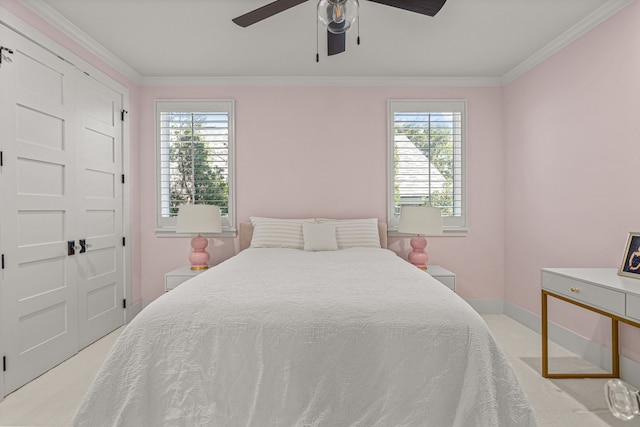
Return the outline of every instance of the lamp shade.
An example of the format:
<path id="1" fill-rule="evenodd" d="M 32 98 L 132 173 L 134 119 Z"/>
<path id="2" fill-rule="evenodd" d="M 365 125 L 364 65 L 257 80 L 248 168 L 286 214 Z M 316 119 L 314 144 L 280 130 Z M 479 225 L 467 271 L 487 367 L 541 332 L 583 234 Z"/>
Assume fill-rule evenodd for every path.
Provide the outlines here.
<path id="1" fill-rule="evenodd" d="M 181 233 L 219 233 L 222 231 L 220 210 L 219 206 L 200 204 L 202 205 L 181 205 L 178 212 L 176 232 Z"/>
<path id="2" fill-rule="evenodd" d="M 427 206 L 403 206 L 401 209 L 398 232 L 403 233 L 421 235 L 443 235 L 443 230 L 441 209 Z"/>

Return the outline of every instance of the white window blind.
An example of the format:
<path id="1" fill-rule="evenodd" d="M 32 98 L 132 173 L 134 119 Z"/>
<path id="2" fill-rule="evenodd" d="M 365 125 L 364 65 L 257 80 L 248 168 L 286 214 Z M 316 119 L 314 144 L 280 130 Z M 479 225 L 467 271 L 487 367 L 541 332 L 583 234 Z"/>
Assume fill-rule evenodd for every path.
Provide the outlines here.
<path id="1" fill-rule="evenodd" d="M 465 101 L 434 101 L 398 100 L 389 102 L 389 219 L 389 229 L 397 229 L 401 205 L 424 205 L 442 208 L 444 228 L 462 228 L 466 227 L 464 185 Z"/>
<path id="2" fill-rule="evenodd" d="M 233 209 L 233 101 L 157 101 L 158 163 L 158 228 L 170 228 L 175 226 L 175 221 L 179 206 L 183 204 L 207 204 L 219 206 L 221 210 L 223 229 L 230 230 L 235 228 Z"/>

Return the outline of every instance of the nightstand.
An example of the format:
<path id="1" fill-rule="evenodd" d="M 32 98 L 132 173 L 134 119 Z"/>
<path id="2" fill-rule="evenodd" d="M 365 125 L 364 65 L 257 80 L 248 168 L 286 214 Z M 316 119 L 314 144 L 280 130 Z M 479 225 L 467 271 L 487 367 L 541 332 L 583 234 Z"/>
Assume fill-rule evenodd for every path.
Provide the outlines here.
<path id="1" fill-rule="evenodd" d="M 428 265 L 425 271 L 429 274 L 434 278 L 442 283 L 451 289 L 451 290 L 455 291 L 456 287 L 456 274 L 444 268 L 437 265 Z"/>
<path id="2" fill-rule="evenodd" d="M 207 270 L 191 270 L 190 265 L 186 265 L 178 268 L 165 274 L 165 281 L 164 285 L 165 287 L 165 291 L 167 292 L 175 288 L 182 283 L 189 279 Z"/>

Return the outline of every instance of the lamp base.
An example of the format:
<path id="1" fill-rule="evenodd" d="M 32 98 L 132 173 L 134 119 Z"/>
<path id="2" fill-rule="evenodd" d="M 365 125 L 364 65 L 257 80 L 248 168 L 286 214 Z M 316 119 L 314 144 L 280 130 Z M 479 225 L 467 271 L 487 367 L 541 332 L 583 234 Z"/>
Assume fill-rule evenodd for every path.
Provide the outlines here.
<path id="1" fill-rule="evenodd" d="M 191 245 L 193 250 L 189 256 L 189 258 L 191 265 L 191 270 L 204 270 L 209 268 L 208 263 L 210 256 L 205 249 L 208 245 L 208 239 L 200 235 L 199 235 L 191 239 Z"/>
<path id="2" fill-rule="evenodd" d="M 413 249 L 413 251 L 409 253 L 408 257 L 408 261 L 417 267 L 421 269 L 426 270 L 429 257 L 425 249 L 427 245 L 427 241 L 424 237 L 420 236 L 416 236 L 410 239 L 410 244 Z"/>

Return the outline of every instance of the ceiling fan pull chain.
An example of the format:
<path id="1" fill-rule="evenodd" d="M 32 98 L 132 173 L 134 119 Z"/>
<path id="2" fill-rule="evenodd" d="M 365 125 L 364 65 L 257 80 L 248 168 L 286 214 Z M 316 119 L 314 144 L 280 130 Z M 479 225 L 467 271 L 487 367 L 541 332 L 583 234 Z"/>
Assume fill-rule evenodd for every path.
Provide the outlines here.
<path id="1" fill-rule="evenodd" d="M 318 34 L 319 30 L 319 24 L 317 16 L 316 18 L 316 62 L 319 63 L 319 38 Z"/>

